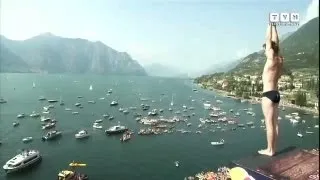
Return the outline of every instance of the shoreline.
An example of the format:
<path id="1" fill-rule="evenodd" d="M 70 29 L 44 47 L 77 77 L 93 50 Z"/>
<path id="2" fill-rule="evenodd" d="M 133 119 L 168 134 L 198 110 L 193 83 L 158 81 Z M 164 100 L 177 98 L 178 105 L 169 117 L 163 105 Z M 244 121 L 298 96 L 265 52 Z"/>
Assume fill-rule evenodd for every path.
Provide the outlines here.
<path id="1" fill-rule="evenodd" d="M 261 104 L 261 101 L 256 99 L 262 99 L 259 97 L 250 97 L 250 99 L 245 99 L 241 97 L 232 96 L 228 95 L 229 93 L 229 92 L 217 89 L 212 88 L 212 90 L 201 87 L 203 89 L 204 89 L 215 92 L 220 95 L 224 97 L 225 97 L 237 100 L 247 100 L 249 103 L 254 104 Z M 295 109 L 309 112 L 313 115 L 315 115 L 319 116 L 319 111 L 315 110 L 317 109 L 306 107 L 300 106 L 293 104 L 286 102 L 288 101 L 283 100 L 281 101 L 280 102 L 279 107 L 287 107 Z"/>

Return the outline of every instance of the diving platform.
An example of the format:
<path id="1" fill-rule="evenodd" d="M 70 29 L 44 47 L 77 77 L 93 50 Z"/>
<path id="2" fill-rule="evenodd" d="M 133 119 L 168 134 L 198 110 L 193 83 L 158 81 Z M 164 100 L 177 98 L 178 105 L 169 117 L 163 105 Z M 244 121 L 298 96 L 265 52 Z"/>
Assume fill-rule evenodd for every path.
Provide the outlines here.
<path id="1" fill-rule="evenodd" d="M 261 155 L 257 153 L 251 156 L 232 162 L 233 165 L 244 168 L 248 173 L 250 175 L 257 180 L 319 180 L 319 150 L 305 150 L 294 147 L 289 147 L 282 150 L 277 153 L 272 157 Z"/>

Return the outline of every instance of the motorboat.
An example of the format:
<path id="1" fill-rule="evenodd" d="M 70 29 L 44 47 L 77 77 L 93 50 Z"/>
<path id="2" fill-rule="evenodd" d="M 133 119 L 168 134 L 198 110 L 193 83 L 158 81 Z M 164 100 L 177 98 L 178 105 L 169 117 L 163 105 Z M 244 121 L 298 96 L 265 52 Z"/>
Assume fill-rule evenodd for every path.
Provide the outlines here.
<path id="1" fill-rule="evenodd" d="M 93 90 L 93 86 L 91 85 L 90 84 L 89 90 L 92 91 Z"/>
<path id="2" fill-rule="evenodd" d="M 55 122 L 52 122 L 48 123 L 42 126 L 43 131 L 45 129 L 50 129 L 54 127 L 55 127 L 56 122 L 55 124 Z"/>
<path id="3" fill-rule="evenodd" d="M 93 126 L 93 128 L 98 129 L 102 129 L 103 128 L 102 125 L 101 125 L 98 123 L 94 123 Z"/>
<path id="4" fill-rule="evenodd" d="M 218 146 L 224 145 L 224 139 L 222 139 L 218 142 L 211 142 L 211 145 Z"/>
<path id="5" fill-rule="evenodd" d="M 124 110 L 121 106 L 119 109 L 119 112 L 123 112 Z"/>
<path id="6" fill-rule="evenodd" d="M 141 106 L 143 111 L 149 110 L 151 108 L 149 107 L 151 106 L 142 104 Z"/>
<path id="7" fill-rule="evenodd" d="M 173 109 L 171 108 L 167 109 L 170 111 L 173 111 Z"/>
<path id="8" fill-rule="evenodd" d="M 81 103 L 75 103 L 76 108 L 77 107 L 80 107 L 81 105 Z"/>
<path id="9" fill-rule="evenodd" d="M 80 139 L 85 138 L 90 136 L 88 132 L 85 130 L 81 130 L 75 134 L 75 138 L 78 139 Z"/>
<path id="10" fill-rule="evenodd" d="M 51 120 L 51 118 L 49 118 L 41 116 L 41 120 L 39 121 L 44 122 L 46 122 Z"/>
<path id="11" fill-rule="evenodd" d="M 310 131 L 306 131 L 306 134 L 313 134 L 315 132 Z"/>
<path id="12" fill-rule="evenodd" d="M 105 118 L 107 118 L 111 115 L 107 114 L 103 114 L 104 119 Z"/>
<path id="13" fill-rule="evenodd" d="M 80 113 L 78 112 L 74 111 L 76 112 L 72 112 L 72 114 L 76 115 Z"/>
<path id="14" fill-rule="evenodd" d="M 112 89 L 110 89 L 107 91 L 110 95 L 112 93 Z"/>
<path id="15" fill-rule="evenodd" d="M 116 101 L 112 101 L 110 104 L 110 106 L 117 106 L 118 104 L 118 102 Z"/>
<path id="16" fill-rule="evenodd" d="M 65 111 L 72 111 L 72 109 L 70 108 L 65 108 Z"/>
<path id="17" fill-rule="evenodd" d="M 86 164 L 82 163 L 77 163 L 73 162 L 68 165 L 73 169 L 71 170 L 63 170 L 58 173 L 58 180 L 87 180 L 89 179 L 87 175 L 85 174 L 74 171 L 75 168 L 78 167 L 83 167 L 87 166 Z"/>
<path id="18" fill-rule="evenodd" d="M 24 118 L 25 116 L 25 114 L 23 112 L 22 114 L 18 114 L 17 117 L 18 118 Z"/>
<path id="19" fill-rule="evenodd" d="M 35 117 L 33 118 L 40 117 L 40 114 L 38 113 L 32 112 L 34 113 L 30 114 L 30 117 Z"/>
<path id="20" fill-rule="evenodd" d="M 174 163 L 176 167 L 179 167 L 179 161 L 175 161 Z"/>
<path id="21" fill-rule="evenodd" d="M 151 110 L 153 111 L 148 112 L 148 116 L 154 116 L 158 115 L 157 110 L 155 109 Z"/>
<path id="22" fill-rule="evenodd" d="M 7 101 L 2 98 L 0 98 L 0 104 L 7 103 Z"/>
<path id="23" fill-rule="evenodd" d="M 122 137 L 121 136 L 120 141 L 124 142 L 130 140 L 131 138 L 131 134 L 129 133 L 124 133 Z"/>
<path id="24" fill-rule="evenodd" d="M 62 132 L 60 131 L 55 130 L 51 131 L 47 132 L 48 133 L 44 136 L 42 138 L 43 141 L 48 140 L 52 140 L 56 138 L 57 137 L 61 136 L 62 134 Z"/>
<path id="25" fill-rule="evenodd" d="M 204 104 L 204 109 L 210 110 L 209 109 L 211 108 L 211 104 L 209 103 L 204 103 L 203 106 Z"/>
<path id="26" fill-rule="evenodd" d="M 3 167 L 6 173 L 10 173 L 21 170 L 34 164 L 38 161 L 41 160 L 41 156 L 39 151 L 37 150 L 23 150 L 23 151 L 8 161 L 6 163 Z"/>
<path id="27" fill-rule="evenodd" d="M 37 99 L 40 101 L 43 101 L 47 99 L 43 96 L 41 96 Z"/>
<path id="28" fill-rule="evenodd" d="M 31 137 L 26 137 L 21 140 L 25 143 L 26 143 L 30 142 L 34 139 Z"/>
<path id="29" fill-rule="evenodd" d="M 319 125 L 315 125 L 314 128 L 319 128 Z"/>
<path id="30" fill-rule="evenodd" d="M 115 134 L 120 134 L 127 131 L 128 129 L 127 127 L 119 125 L 115 125 L 117 126 L 113 126 L 106 130 L 105 129 L 105 133 L 108 135 Z"/>
<path id="31" fill-rule="evenodd" d="M 102 119 L 98 119 L 97 121 L 96 119 L 94 123 L 100 123 L 104 121 Z"/>
<path id="32" fill-rule="evenodd" d="M 52 99 L 47 101 L 50 103 L 54 103 L 59 101 L 58 100 L 54 100 Z"/>
<path id="33" fill-rule="evenodd" d="M 97 102 L 93 101 L 88 101 L 89 104 L 95 104 Z"/>
<path id="34" fill-rule="evenodd" d="M 124 109 L 123 112 L 124 114 L 128 114 L 129 113 L 128 109 Z"/>
<path id="35" fill-rule="evenodd" d="M 13 122 L 13 127 L 17 127 L 19 124 L 19 122 Z"/>
<path id="36" fill-rule="evenodd" d="M 111 116 L 107 119 L 112 120 L 114 119 L 114 116 Z"/>
<path id="37" fill-rule="evenodd" d="M 300 131 L 299 133 L 298 131 L 297 136 L 302 138 L 303 136 L 303 135 Z"/>

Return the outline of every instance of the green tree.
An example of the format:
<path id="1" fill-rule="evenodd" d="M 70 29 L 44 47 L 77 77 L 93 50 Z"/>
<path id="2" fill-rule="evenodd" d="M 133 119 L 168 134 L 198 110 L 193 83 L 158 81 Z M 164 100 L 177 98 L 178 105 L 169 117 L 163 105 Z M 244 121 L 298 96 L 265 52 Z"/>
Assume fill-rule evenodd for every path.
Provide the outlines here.
<path id="1" fill-rule="evenodd" d="M 295 98 L 295 104 L 296 104 L 300 106 L 306 106 L 307 104 L 307 97 L 305 92 L 297 91 L 299 92 L 296 92 L 294 96 Z"/>

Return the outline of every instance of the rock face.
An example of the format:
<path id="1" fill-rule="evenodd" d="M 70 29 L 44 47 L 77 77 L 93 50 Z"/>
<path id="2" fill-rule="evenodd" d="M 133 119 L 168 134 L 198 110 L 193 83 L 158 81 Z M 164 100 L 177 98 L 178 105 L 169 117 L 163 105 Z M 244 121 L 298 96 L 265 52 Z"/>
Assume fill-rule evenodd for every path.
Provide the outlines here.
<path id="1" fill-rule="evenodd" d="M 307 23 L 302 26 L 296 31 L 292 33 L 280 42 L 281 53 L 285 57 L 284 66 L 287 69 L 294 70 L 315 68 L 319 68 L 319 17 L 318 17 L 311 20 Z M 261 72 L 265 62 L 266 58 L 262 50 L 259 52 L 255 52 L 239 60 L 237 66 L 230 72 L 242 72 L 244 73 Z"/>
<path id="2" fill-rule="evenodd" d="M 86 73 L 109 74 L 140 75 L 146 75 L 146 73 L 142 66 L 136 61 L 131 58 L 130 55 L 125 52 L 119 52 L 107 46 L 101 42 L 93 42 L 83 39 L 74 39 L 58 37 L 49 33 L 45 33 L 23 41 L 13 41 L 1 36 L 1 53 L 0 58 L 1 68 L 1 72 L 36 72 L 59 73 Z"/>

